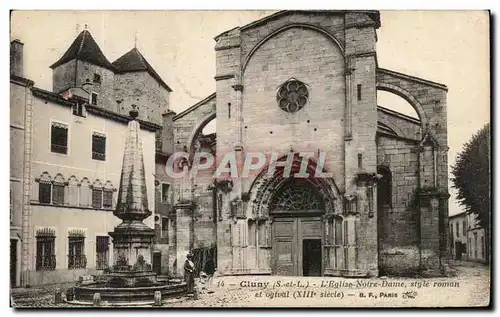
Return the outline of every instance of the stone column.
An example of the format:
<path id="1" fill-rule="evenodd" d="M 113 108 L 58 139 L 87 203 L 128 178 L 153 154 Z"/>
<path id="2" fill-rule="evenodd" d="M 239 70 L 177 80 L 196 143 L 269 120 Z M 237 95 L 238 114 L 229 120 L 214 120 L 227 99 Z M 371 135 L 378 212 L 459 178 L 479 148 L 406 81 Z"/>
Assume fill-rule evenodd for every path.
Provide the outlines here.
<path id="1" fill-rule="evenodd" d="M 180 202 L 174 206 L 176 217 L 176 240 L 177 238 L 176 250 L 177 268 L 176 272 L 179 276 L 183 276 L 184 272 L 183 265 L 186 259 L 186 256 L 191 250 L 193 242 L 192 239 L 192 225 L 193 227 L 192 218 L 193 206 L 192 202 Z"/>
<path id="2" fill-rule="evenodd" d="M 421 192 L 419 196 L 420 206 L 420 267 L 421 273 L 431 275 L 440 275 L 439 272 L 441 266 L 440 257 L 440 244 L 439 219 L 439 195 L 435 192 Z"/>
<path id="3" fill-rule="evenodd" d="M 178 275 L 183 276 L 184 272 L 183 265 L 186 259 L 186 255 L 192 250 L 193 244 L 193 209 L 191 180 L 188 169 L 188 162 L 186 161 L 181 162 L 181 167 L 184 171 L 184 176 L 181 180 L 180 187 L 180 195 L 178 203 L 174 206 L 176 223 L 176 255 L 175 255 L 177 263 L 176 272 Z"/>
<path id="4" fill-rule="evenodd" d="M 378 251 L 377 218 L 375 210 L 374 189 L 373 187 L 375 174 L 362 171 L 359 171 L 356 178 L 357 184 L 357 211 L 359 215 L 359 221 L 355 229 L 357 237 L 355 239 L 357 243 L 357 268 L 364 272 L 369 276 L 378 276 Z"/>

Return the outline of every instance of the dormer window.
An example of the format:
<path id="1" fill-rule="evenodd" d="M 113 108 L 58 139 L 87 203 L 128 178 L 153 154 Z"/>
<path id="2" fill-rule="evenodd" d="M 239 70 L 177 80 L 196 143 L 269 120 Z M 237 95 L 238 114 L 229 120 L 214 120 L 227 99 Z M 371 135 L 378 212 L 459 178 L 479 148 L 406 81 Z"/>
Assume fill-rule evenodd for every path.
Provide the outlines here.
<path id="1" fill-rule="evenodd" d="M 101 75 L 100 75 L 96 73 L 97 74 L 94 74 L 93 82 L 95 83 L 99 83 L 100 85 L 101 81 Z"/>
<path id="2" fill-rule="evenodd" d="M 80 103 L 78 102 L 73 105 L 73 115 L 75 115 L 79 116 L 84 117 L 84 107 L 83 103 Z"/>
<path id="3" fill-rule="evenodd" d="M 91 105 L 97 105 L 98 101 L 98 94 L 94 92 L 91 93 L 90 101 Z"/>

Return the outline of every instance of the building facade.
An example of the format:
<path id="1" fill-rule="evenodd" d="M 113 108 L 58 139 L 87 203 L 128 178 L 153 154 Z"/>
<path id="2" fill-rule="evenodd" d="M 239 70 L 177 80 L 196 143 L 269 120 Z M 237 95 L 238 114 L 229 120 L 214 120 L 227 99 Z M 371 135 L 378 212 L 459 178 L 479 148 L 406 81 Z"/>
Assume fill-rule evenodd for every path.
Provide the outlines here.
<path id="1" fill-rule="evenodd" d="M 245 274 L 363 276 L 419 274 L 442 274 L 448 246 L 448 205 L 446 99 L 447 87 L 441 84 L 382 68 L 378 65 L 376 47 L 380 19 L 378 11 L 283 11 L 244 26 L 232 29 L 216 36 L 216 92 L 173 118 L 175 152 L 186 152 L 187 156 L 177 162 L 179 170 L 191 171 L 198 166 L 196 153 L 215 148 L 216 162 L 192 178 L 190 173 L 174 182 L 175 212 L 170 219 L 175 237 L 171 251 L 173 271 L 180 275 L 186 252 L 217 245 L 216 261 L 219 274 Z M 240 168 L 247 157 L 262 152 L 267 159 L 277 155 L 262 167 L 263 171 L 273 164 L 289 162 L 292 170 L 275 169 L 274 173 L 258 172 L 248 175 L 223 173 L 214 180 L 213 173 L 221 162 L 231 165 L 226 159 L 231 152 L 235 156 L 234 165 Z M 417 111 L 419 118 L 414 119 L 379 106 L 377 102 L 377 91 L 387 91 L 404 99 Z M 216 117 L 216 141 L 206 142 L 207 138 L 200 131 Z M 319 164 L 329 177 L 312 177 Z"/>
<path id="2" fill-rule="evenodd" d="M 21 251 L 25 246 L 25 241 L 23 237 L 27 233 L 24 229 L 28 219 L 24 211 L 29 204 L 30 164 L 31 151 L 32 117 L 32 100 L 31 89 L 34 83 L 24 77 L 22 58 L 24 44 L 18 40 L 14 40 L 11 44 L 10 59 L 10 89 L 11 93 L 10 110 L 10 285 L 13 287 L 21 285 L 21 265 L 23 260 L 27 255 Z"/>
<path id="3" fill-rule="evenodd" d="M 34 87 L 32 82 L 24 78 L 22 72 L 22 43 L 16 40 L 11 43 L 11 282 L 12 286 L 20 286 L 72 282 L 84 275 L 101 273 L 113 263 L 112 242 L 108 234 L 116 226 L 118 219 L 113 215 L 121 170 L 129 112 L 133 105 L 138 105 L 142 139 L 149 208 L 154 214 L 144 222 L 153 228 L 155 219 L 156 193 L 156 159 L 166 156 L 161 147 L 162 141 L 163 114 L 168 113 L 168 101 L 170 89 L 136 48 L 117 60 L 116 66 L 108 61 L 89 32 L 85 30 L 75 40 L 59 60 L 51 66 L 53 73 L 53 91 L 47 91 Z"/>
<path id="4" fill-rule="evenodd" d="M 467 260 L 488 263 L 489 257 L 486 242 L 485 243 L 486 236 L 484 227 L 481 226 L 477 218 L 477 215 L 471 213 L 466 215 L 468 227 L 466 240 L 467 246 Z"/>
<path id="5" fill-rule="evenodd" d="M 449 217 L 449 221 L 450 253 L 452 259 L 457 260 L 467 260 L 470 254 L 470 244 L 468 244 L 469 228 L 469 218 L 464 211 L 460 213 Z"/>

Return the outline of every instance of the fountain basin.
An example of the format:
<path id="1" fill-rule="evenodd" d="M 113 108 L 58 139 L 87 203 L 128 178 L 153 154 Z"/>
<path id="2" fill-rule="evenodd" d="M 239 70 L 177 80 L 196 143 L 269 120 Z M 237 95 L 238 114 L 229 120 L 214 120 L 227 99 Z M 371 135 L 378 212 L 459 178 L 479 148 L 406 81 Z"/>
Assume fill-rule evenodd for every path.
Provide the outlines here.
<path id="1" fill-rule="evenodd" d="M 123 303 L 132 302 L 136 303 L 145 302 L 153 302 L 155 292 L 159 291 L 162 296 L 162 300 L 182 296 L 187 293 L 187 285 L 185 282 L 175 283 L 167 281 L 163 281 L 159 280 L 154 284 L 150 286 L 140 287 L 116 287 L 110 286 L 105 282 L 98 282 L 85 285 L 79 285 L 74 287 L 75 301 L 92 303 L 93 299 L 95 293 L 99 293 L 102 301 L 112 303 Z"/>

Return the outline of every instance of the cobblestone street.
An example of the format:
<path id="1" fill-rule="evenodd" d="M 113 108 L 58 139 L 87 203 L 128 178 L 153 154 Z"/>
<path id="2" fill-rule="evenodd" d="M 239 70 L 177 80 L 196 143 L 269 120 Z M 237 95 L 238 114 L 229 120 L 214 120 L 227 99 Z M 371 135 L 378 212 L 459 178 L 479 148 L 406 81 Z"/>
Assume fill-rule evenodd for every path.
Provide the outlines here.
<path id="1" fill-rule="evenodd" d="M 453 278 L 428 278 L 424 279 L 406 278 L 388 278 L 356 279 L 321 277 L 299 278 L 292 277 L 288 278 L 272 276 L 236 276 L 215 278 L 212 286 L 213 293 L 209 294 L 203 290 L 196 300 L 190 297 L 185 297 L 167 300 L 164 307 L 280 307 L 288 306 L 303 307 L 350 307 L 363 306 L 367 307 L 399 305 L 420 306 L 432 306 L 437 305 L 436 298 L 440 300 L 439 305 L 456 306 L 483 306 L 489 303 L 489 285 L 490 281 L 489 268 L 480 264 L 463 262 L 455 266 L 457 277 Z M 71 285 L 61 285 L 40 288 L 16 289 L 12 290 L 12 296 L 16 307 L 70 307 L 65 303 L 54 305 L 54 293 L 57 288 L 67 288 Z M 455 300 L 457 293 L 461 293 L 461 302 Z M 422 282 L 421 285 L 411 284 L 413 282 Z M 287 282 L 296 284 L 287 286 Z M 305 287 L 308 281 L 310 287 Z"/>

